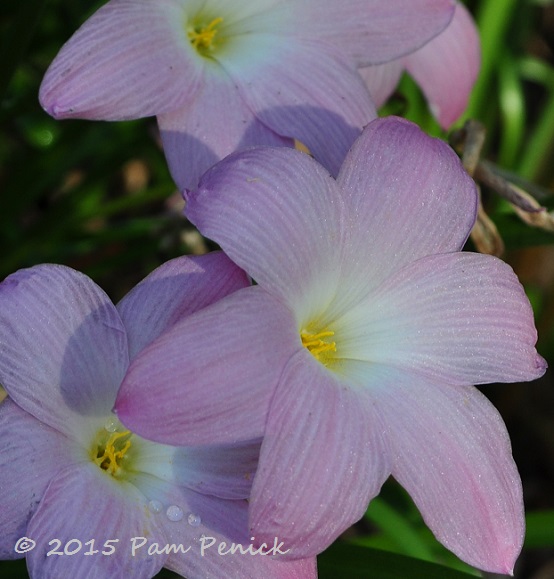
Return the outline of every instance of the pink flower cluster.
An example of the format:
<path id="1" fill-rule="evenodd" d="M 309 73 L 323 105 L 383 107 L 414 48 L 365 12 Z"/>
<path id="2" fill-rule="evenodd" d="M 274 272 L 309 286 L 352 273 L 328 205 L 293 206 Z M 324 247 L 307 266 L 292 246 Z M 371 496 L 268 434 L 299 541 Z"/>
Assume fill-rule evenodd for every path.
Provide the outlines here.
<path id="1" fill-rule="evenodd" d="M 87 277 L 64 266 L 42 265 L 14 273 L 0 285 L 0 381 L 10 397 L 0 405 L 0 486 L 3 490 L 0 557 L 13 558 L 18 537 L 32 536 L 39 546 L 27 555 L 29 572 L 36 577 L 152 577 L 164 566 L 191 579 L 210 577 L 315 578 L 316 556 L 358 520 L 391 474 L 409 492 L 436 538 L 466 562 L 490 572 L 511 573 L 524 536 L 522 489 L 503 421 L 475 384 L 532 380 L 544 374 L 547 365 L 534 348 L 537 337 L 530 305 L 512 269 L 497 258 L 462 251 L 476 217 L 477 191 L 452 149 L 396 116 L 377 120 L 375 108 L 389 96 L 405 68 L 421 84 L 440 123 L 446 128 L 462 113 L 479 67 L 479 45 L 474 26 L 465 8 L 451 0 L 241 0 L 109 0 L 74 34 L 48 69 L 40 91 L 41 104 L 54 117 L 119 120 L 156 115 L 171 173 L 186 199 L 186 218 L 224 251 L 174 260 L 159 267 L 116 305 Z M 66 547 L 97 550 L 88 557 L 48 557 L 48 540 L 54 536 Z M 296 140 L 308 147 L 314 158 L 293 148 Z"/>

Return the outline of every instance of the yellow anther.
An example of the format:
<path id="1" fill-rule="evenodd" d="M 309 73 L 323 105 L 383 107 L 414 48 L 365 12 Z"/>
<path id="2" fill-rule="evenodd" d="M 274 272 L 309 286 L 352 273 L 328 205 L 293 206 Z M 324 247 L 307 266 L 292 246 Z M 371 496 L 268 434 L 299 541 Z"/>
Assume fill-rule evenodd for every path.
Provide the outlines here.
<path id="1" fill-rule="evenodd" d="M 222 16 L 214 19 L 208 24 L 202 27 L 196 27 L 188 29 L 188 36 L 193 47 L 199 51 L 203 51 L 211 49 L 213 44 L 214 38 L 218 32 L 217 27 L 223 20 Z"/>
<path id="2" fill-rule="evenodd" d="M 120 462 L 125 456 L 131 445 L 130 438 L 132 434 L 128 429 L 127 431 L 113 433 L 104 445 L 99 445 L 96 458 L 93 460 L 99 467 L 113 475 L 116 474 L 120 467 Z"/>
<path id="3" fill-rule="evenodd" d="M 320 354 L 331 351 L 336 352 L 336 343 L 324 340 L 334 335 L 334 331 L 326 331 L 314 334 L 305 331 L 301 331 L 301 338 L 303 346 L 307 348 L 314 357 L 319 360 Z"/>

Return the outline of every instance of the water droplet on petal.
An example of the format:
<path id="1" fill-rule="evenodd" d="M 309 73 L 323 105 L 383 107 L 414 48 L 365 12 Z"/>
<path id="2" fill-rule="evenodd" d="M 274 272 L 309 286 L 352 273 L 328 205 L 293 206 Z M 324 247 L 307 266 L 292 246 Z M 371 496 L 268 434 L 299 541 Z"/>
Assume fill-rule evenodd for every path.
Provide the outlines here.
<path id="1" fill-rule="evenodd" d="M 156 514 L 161 512 L 163 508 L 163 505 L 161 501 L 155 499 L 148 502 L 148 508 L 151 512 Z"/>
<path id="2" fill-rule="evenodd" d="M 181 508 L 175 505 L 172 505 L 167 508 L 166 513 L 167 518 L 171 521 L 175 522 L 179 521 L 183 518 L 184 514 Z"/>
<path id="3" fill-rule="evenodd" d="M 201 523 L 201 517 L 192 513 L 188 516 L 188 524 L 194 527 L 198 527 Z"/>
<path id="4" fill-rule="evenodd" d="M 119 426 L 119 420 L 115 417 L 112 417 L 108 418 L 104 425 L 105 430 L 108 432 L 112 433 L 116 432 Z"/>

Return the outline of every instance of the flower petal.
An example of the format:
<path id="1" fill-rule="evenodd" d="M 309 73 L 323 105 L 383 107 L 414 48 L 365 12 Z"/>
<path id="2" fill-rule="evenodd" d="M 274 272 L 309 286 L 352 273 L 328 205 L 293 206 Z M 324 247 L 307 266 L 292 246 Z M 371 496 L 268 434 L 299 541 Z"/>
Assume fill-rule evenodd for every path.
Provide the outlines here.
<path id="1" fill-rule="evenodd" d="M 295 332 L 291 313 L 278 301 L 257 286 L 240 290 L 179 322 L 141 352 L 131 365 L 119 392 L 115 409 L 121 421 L 131 430 L 146 438 L 168 444 L 185 445 L 231 443 L 255 439 L 263 434 L 268 406 L 282 369 L 294 350 L 301 347 L 299 337 Z"/>
<path id="2" fill-rule="evenodd" d="M 186 256 L 174 259 L 157 268 L 120 301 L 117 308 L 127 331 L 131 360 L 141 350 L 179 320 L 231 293 L 250 284 L 247 276 L 220 251 L 200 256 Z"/>
<path id="3" fill-rule="evenodd" d="M 310 579 L 316 577 L 315 559 L 289 562 L 281 561 L 278 552 L 276 558 L 259 555 L 250 555 L 256 550 L 251 546 L 252 540 L 248 534 L 247 517 L 248 503 L 244 500 L 225 500 L 200 494 L 184 489 L 162 484 L 151 477 L 141 477 L 139 486 L 146 496 L 157 497 L 164 506 L 169 505 L 179 506 L 183 512 L 183 518 L 179 521 L 170 521 L 160 512 L 160 524 L 164 525 L 168 543 L 177 546 L 181 545 L 185 553 L 174 552 L 170 554 L 165 566 L 185 577 L 237 577 L 248 579 L 257 579 L 261 577 L 271 579 Z M 241 544 L 244 550 L 231 551 L 233 544 Z M 152 546 L 151 542 L 145 544 L 142 550 Z"/>
<path id="4" fill-rule="evenodd" d="M 454 9 L 453 0 L 412 0 L 408 2 L 401 0 L 349 0 L 338 3 L 334 0 L 321 0 L 317 2 L 302 0 L 298 9 L 304 15 L 296 21 L 301 24 L 301 29 L 303 34 L 332 42 L 340 50 L 356 62 L 357 66 L 366 66 L 390 61 L 417 49 L 442 31 L 450 22 Z"/>
<path id="5" fill-rule="evenodd" d="M 335 336 L 342 357 L 390 365 L 423 375 L 434 381 L 457 385 L 533 380 L 545 373 L 546 363 L 537 353 L 534 346 L 537 338 L 531 307 L 523 289 L 510 267 L 500 260 L 491 256 L 462 252 L 424 258 L 406 267 L 388 280 L 362 304 L 348 312 L 337 325 Z"/>
<path id="6" fill-rule="evenodd" d="M 342 203 L 335 182 L 323 168 L 306 155 L 297 151 L 267 148 L 247 151 L 225 159 L 204 176 L 197 191 L 188 197 L 185 213 L 204 235 L 215 240 L 236 264 L 244 269 L 261 285 L 301 311 L 309 311 L 315 301 L 330 301 L 339 280 L 341 237 Z"/>
<path id="7" fill-rule="evenodd" d="M 431 109 L 443 128 L 447 129 L 463 112 L 466 106 L 480 67 L 480 45 L 478 32 L 471 16 L 462 3 L 458 2 L 452 22 L 441 34 L 415 53 L 407 56 L 405 60 L 407 69 L 421 87 L 429 102 Z"/>
<path id="8" fill-rule="evenodd" d="M 266 541 L 277 535 L 291 551 L 287 556 L 295 558 L 313 556 L 322 551 L 347 528 L 363 516 L 370 500 L 375 496 L 390 473 L 388 458 L 381 439 L 381 425 L 365 392 L 353 389 L 341 382 L 307 351 L 303 350 L 292 359 L 285 370 L 272 401 L 259 464 L 252 491 L 250 521 L 252 532 L 259 542 Z"/>
<path id="9" fill-rule="evenodd" d="M 219 65 L 206 63 L 202 85 L 197 91 L 194 97 L 186 106 L 159 116 L 158 122 L 166 156 L 172 177 L 180 189 L 191 189 L 197 186 L 201 175 L 219 160 L 236 150 L 255 145 L 293 146 L 292 140 L 280 136 L 264 125 L 257 119 L 243 100 L 237 87 Z"/>
<path id="10" fill-rule="evenodd" d="M 42 265 L 16 272 L 8 277 L 0 286 L 0 381 L 17 404 L 42 422 L 73 438 L 81 439 L 86 418 L 109 415 L 118 387 L 128 365 L 127 339 L 124 327 L 115 307 L 104 292 L 86 276 L 67 267 L 52 265 Z"/>
<path id="11" fill-rule="evenodd" d="M 182 107 L 198 89 L 202 66 L 186 35 L 186 11 L 182 3 L 169 0 L 158 0 L 154 2 L 138 2 L 134 0 L 112 0 L 93 14 L 62 48 L 48 70 L 42 83 L 39 96 L 40 102 L 47 112 L 56 118 L 78 118 L 112 120 L 130 119 L 155 115 Z"/>
<path id="12" fill-rule="evenodd" d="M 138 450 L 133 461 L 134 470 L 141 473 L 148 473 L 171 484 L 182 486 L 202 494 L 215 496 L 228 499 L 245 499 L 249 497 L 254 473 L 257 467 L 260 445 L 259 441 L 237 445 L 178 447 L 159 444 L 134 436 L 134 445 Z"/>
<path id="13" fill-rule="evenodd" d="M 366 294 L 392 273 L 408 263 L 427 255 L 461 250 L 475 221 L 477 202 L 476 186 L 463 168 L 457 156 L 444 142 L 429 137 L 414 124 L 394 117 L 375 120 L 366 128 L 349 153 L 337 180 L 349 208 L 350 220 L 347 225 L 350 231 L 349 254 L 343 261 L 342 281 L 345 287 L 351 286 L 350 294 Z"/>
<path id="14" fill-rule="evenodd" d="M 276 35 L 252 33 L 242 42 L 226 52 L 219 60 L 238 87 L 244 100 L 259 120 L 280 135 L 301 141 L 319 161 L 333 174 L 337 173 L 348 150 L 365 125 L 376 117 L 375 109 L 366 87 L 353 66 L 341 53 L 320 42 L 296 38 L 286 38 Z M 263 66 L 251 66 L 252 54 L 258 51 L 264 52 Z"/>
<path id="15" fill-rule="evenodd" d="M 105 577 L 126 579 L 132 577 L 149 579 L 163 567 L 167 554 L 139 552 L 132 554 L 132 538 L 145 536 L 164 545 L 167 541 L 163 528 L 149 512 L 147 499 L 130 483 L 115 479 L 92 463 L 78 468 L 66 468 L 52 481 L 28 527 L 28 533 L 36 542 L 36 548 L 27 555 L 27 564 L 31 576 L 51 577 Z M 52 550 L 74 552 L 73 556 L 45 555 Z M 96 554 L 86 555 L 87 551 L 92 552 L 97 550 Z M 59 539 L 60 543 L 52 542 L 53 538 Z"/>
<path id="16" fill-rule="evenodd" d="M 383 415 L 383 424 L 387 424 L 392 453 L 395 458 L 392 468 L 393 475 L 409 493 L 420 510 L 426 523 L 442 543 L 469 564 L 490 572 L 511 574 L 524 538 L 524 517 L 521 481 L 512 457 L 508 434 L 501 418 L 497 411 L 476 388 L 442 388 L 408 377 L 401 381 L 397 376 L 379 391 L 379 401 Z"/>
<path id="17" fill-rule="evenodd" d="M 0 559 L 10 559 L 23 557 L 13 550 L 17 540 L 26 535 L 28 522 L 35 511 L 50 481 L 59 470 L 59 464 L 51 457 L 63 457 L 68 463 L 70 459 L 67 449 L 70 442 L 58 432 L 43 424 L 17 406 L 13 401 L 8 398 L 0 404 L 0 487 L 2 491 L 2 515 L 0 519 Z"/>
<path id="18" fill-rule="evenodd" d="M 404 58 L 400 58 L 381 65 L 377 65 L 361 68 L 358 71 L 365 83 L 377 107 L 382 106 L 394 91 L 399 82 L 404 69 Z"/>

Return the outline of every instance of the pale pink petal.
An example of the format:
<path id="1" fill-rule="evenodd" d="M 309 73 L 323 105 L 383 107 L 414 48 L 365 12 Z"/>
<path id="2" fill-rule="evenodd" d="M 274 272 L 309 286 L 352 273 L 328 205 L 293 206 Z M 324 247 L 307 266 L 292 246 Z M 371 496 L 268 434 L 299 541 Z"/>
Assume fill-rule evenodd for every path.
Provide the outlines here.
<path id="1" fill-rule="evenodd" d="M 146 438 L 168 444 L 185 445 L 230 443 L 254 439 L 262 436 L 270 399 L 284 365 L 295 350 L 302 347 L 291 313 L 281 303 L 257 286 L 240 290 L 179 322 L 141 352 L 131 365 L 119 392 L 115 409 L 121 421 L 131 430 Z"/>
<path id="2" fill-rule="evenodd" d="M 272 401 L 258 469 L 254 482 L 251 500 L 250 526 L 258 542 L 267 541 L 277 535 L 291 551 L 287 556 L 295 558 L 313 556 L 322 551 L 346 529 L 362 517 L 371 498 L 375 496 L 390 473 L 390 467 L 381 436 L 381 427 L 368 396 L 364 392 L 340 381 L 305 349 L 292 358 L 287 366 Z"/>
<path id="3" fill-rule="evenodd" d="M 343 262 L 342 281 L 351 296 L 362 295 L 376 287 L 393 272 L 413 261 L 427 255 L 461 250 L 475 221 L 477 201 L 476 186 L 464 170 L 458 157 L 444 142 L 427 136 L 414 124 L 392 116 L 371 123 L 349 153 L 337 181 L 344 192 L 343 196 L 349 207 L 350 220 L 346 223 L 350 233 L 348 253 Z"/>
<path id="4" fill-rule="evenodd" d="M 293 141 L 280 136 L 257 120 L 253 113 L 244 101 L 236 85 L 216 63 L 210 63 L 205 66 L 202 84 L 191 101 L 185 106 L 158 116 L 158 121 L 166 158 L 173 178 L 180 189 L 190 189 L 196 187 L 202 174 L 219 160 L 236 150 L 255 145 L 293 146 Z"/>
<path id="5" fill-rule="evenodd" d="M 458 2 L 452 22 L 440 35 L 416 52 L 406 57 L 405 62 L 408 71 L 422 88 L 429 102 L 431 109 L 444 129 L 448 128 L 464 111 L 480 68 L 480 43 L 476 26 L 470 14 L 461 2 Z"/>
<path id="6" fill-rule="evenodd" d="M 51 479 L 59 470 L 59 463 L 51 457 L 63 457 L 64 466 L 74 462 L 67 450 L 72 443 L 58 432 L 43 424 L 17 406 L 13 401 L 8 398 L 0 404 L 0 487 L 2 494 L 2 515 L 0 519 L 0 559 L 11 559 L 23 556 L 13 550 L 18 539 L 26 535 L 28 522 L 35 511 Z"/>
<path id="7" fill-rule="evenodd" d="M 424 258 L 406 267 L 386 281 L 362 303 L 352 309 L 337 323 L 335 335 L 338 356 L 389 365 L 422 375 L 434 381 L 457 385 L 533 380 L 545 373 L 547 363 L 535 351 L 537 336 L 530 304 L 520 283 L 510 267 L 496 257 L 462 252 Z"/>
<path id="8" fill-rule="evenodd" d="M 315 2 L 308 0 L 301 0 L 297 9 L 302 15 L 297 21 L 299 29 L 297 33 L 309 37 L 322 38 L 331 42 L 359 66 L 365 66 L 387 62 L 417 49 L 442 31 L 450 22 L 454 9 L 453 0 L 366 0 L 349 0 L 341 2 L 334 0 L 322 0 Z"/>
<path id="9" fill-rule="evenodd" d="M 223 53 L 219 60 L 239 89 L 244 100 L 259 120 L 280 135 L 301 141 L 320 162 L 333 174 L 337 173 L 346 153 L 365 125 L 377 116 L 366 87 L 352 64 L 347 61 L 339 51 L 319 42 L 298 38 L 284 38 L 278 35 L 252 33 L 247 38 Z M 264 54 L 263 65 L 250 65 L 250 60 L 258 51 Z"/>
<path id="10" fill-rule="evenodd" d="M 364 81 L 377 107 L 382 106 L 394 91 L 400 80 L 404 67 L 404 58 L 400 58 L 381 65 L 376 65 L 368 67 L 360 68 L 358 72 Z"/>
<path id="11" fill-rule="evenodd" d="M 87 417 L 109 416 L 118 388 L 128 365 L 127 339 L 124 327 L 115 307 L 104 292 L 86 276 L 67 267 L 52 265 L 43 265 L 19 271 L 8 277 L 0 286 L 0 381 L 17 404 L 42 422 L 71 437 L 80 437 Z"/>
<path id="12" fill-rule="evenodd" d="M 486 398 L 475 388 L 446 388 L 430 385 L 413 377 L 406 376 L 403 380 L 395 378 L 378 392 L 378 401 L 387 429 L 394 461 L 392 467 L 393 476 L 405 487 L 420 510 L 426 523 L 442 543 L 467 563 L 489 572 L 510 574 L 522 545 L 524 533 L 524 517 L 521 481 L 512 457 L 508 434 L 499 414 Z"/>
<path id="13" fill-rule="evenodd" d="M 141 578 L 150 579 L 163 567 L 168 555 L 150 554 L 143 551 L 131 554 L 132 537 L 146 536 L 152 541 L 164 545 L 167 541 L 164 530 L 155 517 L 149 515 L 147 498 L 128 482 L 115 479 L 92 463 L 75 468 L 64 468 L 50 484 L 27 529 L 28 536 L 36 540 L 36 548 L 27 555 L 27 564 L 31 576 L 56 577 Z M 46 556 L 47 552 L 57 547 L 63 553 L 65 547 L 70 553 L 73 549 L 78 550 L 73 556 L 54 555 Z M 96 554 L 84 555 L 88 551 L 99 550 Z M 55 538 L 60 541 L 60 546 L 51 540 Z M 82 546 L 79 551 L 79 541 Z"/>
<path id="14" fill-rule="evenodd" d="M 160 523 L 164 528 L 168 544 L 182 547 L 183 553 L 170 554 L 165 566 L 185 577 L 236 577 L 242 579 L 315 579 L 316 575 L 315 558 L 293 562 L 281 561 L 278 552 L 276 557 L 249 554 L 255 551 L 247 524 L 247 515 L 248 503 L 244 500 L 224 500 L 207 496 L 161 483 L 152 478 L 142 477 L 138 484 L 144 494 L 160 501 L 165 509 L 169 505 L 179 506 L 184 514 L 180 521 L 168 521 L 163 512 L 158 515 Z M 148 540 L 140 549 L 144 551 L 152 546 L 152 540 Z M 238 549 L 232 554 L 233 544 L 240 544 L 244 549 L 242 553 Z"/>
<path id="15" fill-rule="evenodd" d="M 335 182 L 323 168 L 305 154 L 293 150 L 268 148 L 247 151 L 230 157 L 217 165 L 204 176 L 197 191 L 192 193 L 187 200 L 186 215 L 200 230 L 202 234 L 215 240 L 230 257 L 253 277 L 256 282 L 304 312 L 310 311 L 314 304 L 331 299 L 339 280 L 341 240 L 342 203 Z"/>
<path id="16" fill-rule="evenodd" d="M 127 331 L 130 357 L 134 358 L 143 348 L 178 321 L 240 288 L 250 285 L 247 275 L 234 264 L 221 252 L 213 252 L 203 256 L 185 256 L 168 261 L 154 271 L 125 296 L 117 306 L 120 315 Z"/>
<path id="17" fill-rule="evenodd" d="M 56 118 L 78 118 L 112 120 L 130 119 L 154 115 L 182 107 L 199 87 L 202 60 L 198 58 L 186 35 L 186 11 L 182 3 L 169 0 L 157 0 L 153 2 L 140 2 L 136 0 L 112 0 L 93 14 L 62 48 L 45 75 L 39 94 L 40 102 L 47 112 Z"/>

